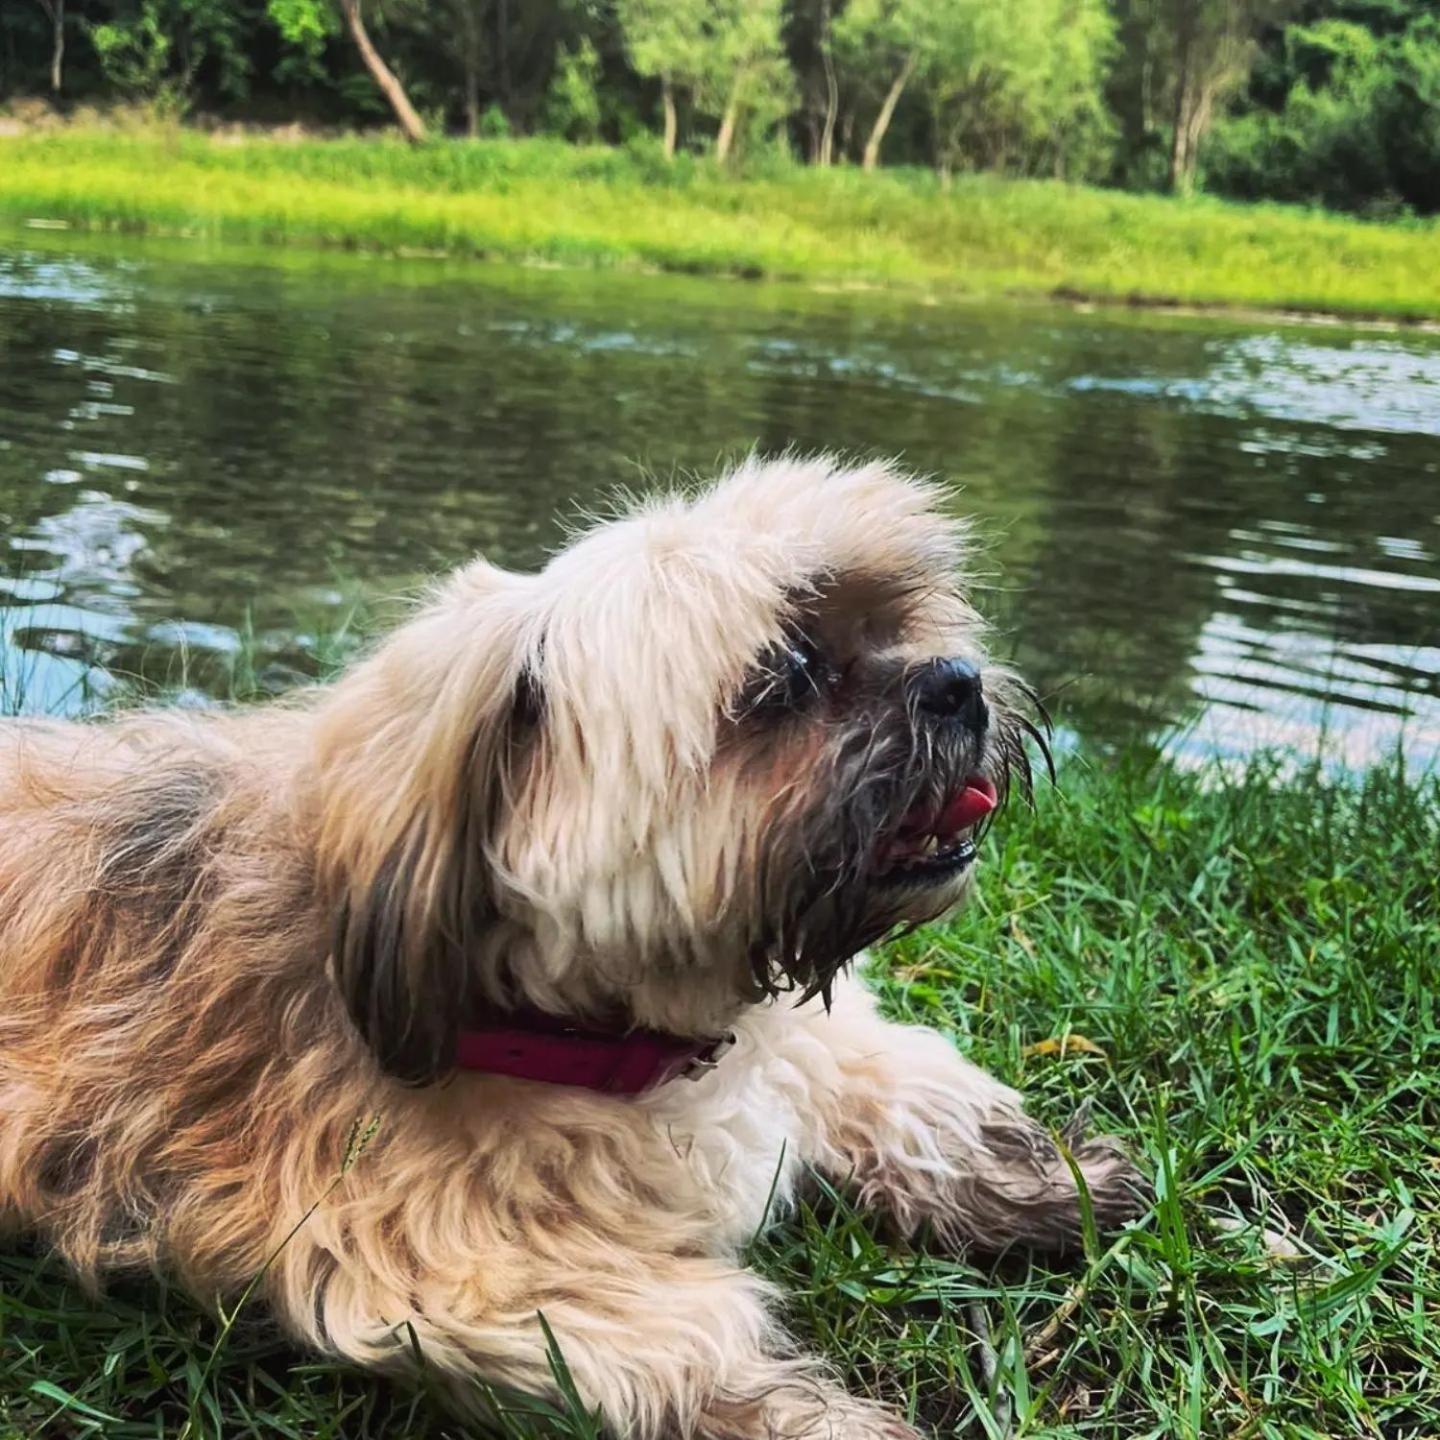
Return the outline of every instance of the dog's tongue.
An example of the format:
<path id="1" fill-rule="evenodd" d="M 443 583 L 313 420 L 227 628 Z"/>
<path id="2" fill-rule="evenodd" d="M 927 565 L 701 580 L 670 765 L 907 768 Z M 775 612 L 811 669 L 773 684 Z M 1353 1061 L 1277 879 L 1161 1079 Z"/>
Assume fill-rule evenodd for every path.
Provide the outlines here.
<path id="1" fill-rule="evenodd" d="M 957 833 L 976 824 L 995 809 L 998 803 L 998 792 L 991 780 L 975 774 L 967 779 L 964 786 L 948 801 L 938 817 L 936 828 L 937 833 L 948 835 Z"/>

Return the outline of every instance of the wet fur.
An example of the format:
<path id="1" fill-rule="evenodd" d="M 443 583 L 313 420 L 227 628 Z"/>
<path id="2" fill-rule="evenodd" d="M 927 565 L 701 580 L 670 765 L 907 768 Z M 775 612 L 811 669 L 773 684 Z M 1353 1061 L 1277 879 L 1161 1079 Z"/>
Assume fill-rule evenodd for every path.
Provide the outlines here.
<path id="1" fill-rule="evenodd" d="M 738 1267 L 738 1251 L 768 1213 L 782 1213 L 812 1167 L 853 1186 L 861 1201 L 950 1245 L 1067 1244 L 1079 1234 L 1080 1208 L 1070 1167 L 1009 1090 L 967 1063 L 939 1035 L 890 1025 L 844 966 L 866 942 L 958 902 L 970 877 L 934 894 L 880 894 L 866 878 L 877 834 L 974 767 L 1023 779 L 1028 705 L 1019 683 L 987 669 L 993 724 L 986 742 L 927 733 L 905 700 L 909 667 L 936 653 L 982 657 L 980 623 L 956 587 L 964 537 L 926 489 L 889 468 L 791 460 L 748 464 L 699 497 L 663 499 L 591 532 L 535 577 L 471 565 L 340 682 L 285 704 L 231 715 L 140 714 L 95 725 L 12 722 L 0 738 L 0 1216 L 49 1240 L 88 1283 L 117 1268 L 162 1268 L 206 1301 L 236 1293 L 259 1271 L 307 1209 L 320 1205 L 267 1271 L 262 1293 L 297 1339 L 367 1366 L 408 1368 L 415 1340 L 464 1406 L 473 1375 L 543 1392 L 551 1383 L 537 1311 L 552 1325 L 583 1395 L 617 1431 L 638 1436 L 903 1435 L 903 1423 L 846 1392 L 784 1337 L 767 1286 Z M 518 1004 L 707 1036 L 733 1029 L 738 1045 L 704 1081 L 678 1081 L 635 1101 L 448 1070 L 461 1020 Z M 820 631 L 849 678 L 811 712 L 769 721 L 744 704 L 775 645 L 798 626 Z M 1102 1224 L 1134 1207 L 1133 1171 L 1112 1144 L 1070 1137 Z M 380 1118 L 364 1153 L 341 1174 L 356 1126 Z"/>

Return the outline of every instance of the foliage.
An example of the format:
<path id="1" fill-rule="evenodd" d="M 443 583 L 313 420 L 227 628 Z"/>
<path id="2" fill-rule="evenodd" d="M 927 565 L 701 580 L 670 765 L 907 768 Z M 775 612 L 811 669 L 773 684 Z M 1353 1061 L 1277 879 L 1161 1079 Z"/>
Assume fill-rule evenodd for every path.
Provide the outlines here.
<path id="1" fill-rule="evenodd" d="M 654 113 L 655 83 L 663 91 L 664 119 L 696 149 L 788 150 L 808 66 L 818 63 L 804 27 L 823 26 L 824 58 L 836 86 L 831 126 L 832 154 L 857 158 L 880 99 L 917 46 L 923 48 L 934 85 L 902 98 L 900 154 L 925 154 L 945 165 L 1084 173 L 1105 127 L 1100 86 L 1105 64 L 1105 0 L 1016 0 L 1015 6 L 989 6 L 974 0 L 691 0 L 547 0 L 527 6 L 501 0 L 368 0 L 365 20 L 416 106 L 474 134 L 486 105 L 498 104 L 521 132 L 539 128 L 575 139 L 627 139 L 636 113 Z M 331 0 L 72 0 L 87 13 L 108 89 L 150 94 L 167 85 L 203 107 L 240 106 L 252 93 L 271 115 L 279 108 L 370 123 L 386 114 L 361 69 Z M 0 30 L 13 26 L 39 73 L 45 37 L 38 22 L 0 19 Z M 934 132 L 942 114 L 966 134 L 963 150 Z"/>
<path id="2" fill-rule="evenodd" d="M 867 88 L 874 94 L 881 94 L 912 53 L 923 46 L 926 37 L 925 20 L 926 7 L 922 0 L 851 0 L 832 22 L 836 58 L 851 85 Z"/>
<path id="3" fill-rule="evenodd" d="M 592 41 L 587 36 L 574 50 L 562 49 L 545 102 L 545 127 L 549 132 L 577 142 L 593 142 L 600 138 L 602 111 L 598 84 L 601 70 L 600 57 Z"/>
<path id="4" fill-rule="evenodd" d="M 481 114 L 477 130 L 479 138 L 495 140 L 507 138 L 511 132 L 510 122 L 499 105 L 492 102 Z"/>
<path id="5" fill-rule="evenodd" d="M 1110 128 L 1101 87 L 1113 47 L 1113 26 L 1104 0 L 1011 0 L 1000 6 L 985 0 L 852 0 L 833 23 L 834 51 L 847 90 L 872 106 L 866 163 L 873 163 L 898 107 L 910 91 L 923 99 L 930 154 L 943 175 L 957 169 L 996 169 L 1026 173 L 1092 173 L 1103 159 Z"/>
<path id="6" fill-rule="evenodd" d="M 890 946 L 879 969 L 885 1004 L 898 1017 L 939 1027 L 966 1053 L 1027 1093 L 1032 1111 L 1057 1126 L 1087 1104 L 1095 1126 L 1119 1132 L 1156 1181 L 1156 1200 L 1139 1223 L 1072 1256 L 949 1257 L 901 1246 L 825 1184 L 750 1256 L 792 1299 L 788 1321 L 855 1389 L 876 1395 L 937 1435 L 1024 1435 L 1039 1440 L 1440 1434 L 1440 1330 L 1430 1318 L 1440 1285 L 1440 1182 L 1432 1147 L 1440 1112 L 1440 961 L 1434 945 L 1440 783 L 1386 767 L 1365 776 L 1327 776 L 1259 758 L 1241 776 L 1218 768 L 1190 773 L 1136 756 L 1097 770 L 1072 761 L 1032 814 L 1013 806 L 990 838 L 977 899 L 963 915 Z M 402 1388 L 290 1350 L 247 1309 L 228 1327 L 153 1283 L 127 1282 L 97 1300 L 81 1293 L 50 1258 L 12 1244 L 0 1257 L 0 1327 L 6 1336 L 0 1434 L 90 1433 L 104 1440 L 179 1432 L 189 1420 L 196 1435 L 341 1435 L 358 1440 L 501 1434 L 508 1440 L 584 1440 L 590 1419 L 574 1405 L 537 1406 L 494 1391 L 477 1397 L 495 1421 L 481 1432 L 450 1422 L 424 1387 Z"/>
<path id="7" fill-rule="evenodd" d="M 170 61 L 171 41 L 168 32 L 160 25 L 154 4 L 148 3 L 127 23 L 109 22 L 92 27 L 91 36 L 104 75 L 123 93 L 147 98 L 158 95 L 164 85 Z"/>
<path id="8" fill-rule="evenodd" d="M 432 129 L 479 133 L 482 115 L 497 105 L 515 134 L 552 133 L 580 142 L 628 142 L 644 123 L 664 135 L 664 149 L 743 156 L 746 168 L 798 149 L 823 164 L 931 163 L 943 175 L 970 170 L 1097 179 L 1134 189 L 1204 185 L 1237 198 L 1311 202 L 1379 215 L 1440 212 L 1440 14 L 1433 0 L 739 0 L 363 0 L 364 19 L 394 84 L 365 63 L 340 17 L 341 0 L 67 0 L 57 32 L 51 0 L 0 4 L 0 98 L 50 94 L 63 52 L 65 102 L 140 99 L 170 112 L 367 127 L 385 122 L 400 93 L 433 120 Z"/>
<path id="9" fill-rule="evenodd" d="M 1287 26 L 1257 71 L 1251 90 L 1254 102 L 1221 125 L 1205 155 L 1206 183 L 1225 194 L 1249 198 L 1263 195 L 1373 213 L 1440 210 L 1440 12 L 1413 0 L 1383 6 L 1371 1 L 1344 5 L 1343 12 Z"/>
<path id="10" fill-rule="evenodd" d="M 342 30 L 339 14 L 331 0 L 266 0 L 266 14 L 288 47 L 276 67 L 276 79 L 304 84 L 323 84 L 326 77 L 325 64 L 326 49 Z"/>
<path id="11" fill-rule="evenodd" d="M 1113 0 L 1122 51 L 1108 90 L 1123 135 L 1117 178 L 1136 185 L 1161 184 L 1180 194 L 1194 188 L 1200 149 L 1227 99 L 1243 86 L 1259 51 L 1259 38 L 1285 18 L 1298 0 Z"/>
<path id="12" fill-rule="evenodd" d="M 186 107 L 201 69 L 209 69 L 217 93 L 237 99 L 247 94 L 252 64 L 244 46 L 245 22 L 242 9 L 227 0 L 138 0 L 117 10 L 109 21 L 91 26 L 88 32 L 104 75 L 122 93 L 174 112 Z"/>
<path id="13" fill-rule="evenodd" d="M 616 12 L 630 61 L 639 75 L 650 78 L 669 77 L 674 84 L 693 88 L 707 74 L 705 19 L 709 0 L 616 0 Z"/>
<path id="14" fill-rule="evenodd" d="M 668 104 L 675 91 L 695 92 L 712 76 L 711 60 L 707 54 L 705 22 L 710 0 L 615 0 L 615 12 L 628 60 L 640 77 L 661 81 Z"/>
<path id="15" fill-rule="evenodd" d="M 782 0 L 711 0 L 705 15 L 705 48 L 711 64 L 696 95 L 697 109 L 720 119 L 716 152 L 721 160 L 727 159 L 738 126 L 760 136 L 788 113 L 794 99 L 792 75 L 781 43 Z"/>
<path id="16" fill-rule="evenodd" d="M 1100 97 L 1100 83 L 1110 56 L 1113 26 L 1101 0 L 1012 0 L 1001 7 L 984 0 L 943 0 L 927 8 L 932 32 L 919 76 L 933 115 L 935 155 L 940 168 L 1017 168 L 1026 173 L 1049 170 L 1059 174 L 1092 171 L 1104 153 L 1108 124 Z"/>
<path id="17" fill-rule="evenodd" d="M 833 24 L 833 45 L 836 64 L 848 89 L 878 101 L 878 110 L 870 122 L 864 157 L 867 167 L 879 162 L 880 146 L 891 123 L 894 110 L 927 51 L 927 44 L 934 30 L 929 23 L 928 0 L 850 0 Z"/>

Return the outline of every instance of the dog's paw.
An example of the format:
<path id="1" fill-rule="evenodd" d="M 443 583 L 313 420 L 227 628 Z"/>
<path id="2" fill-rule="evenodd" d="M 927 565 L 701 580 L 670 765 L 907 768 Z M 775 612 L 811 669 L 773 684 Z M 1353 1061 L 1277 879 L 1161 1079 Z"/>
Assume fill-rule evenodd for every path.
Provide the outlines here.
<path id="1" fill-rule="evenodd" d="M 922 1433 L 894 1413 L 875 1407 L 874 1414 L 837 1433 L 849 1440 L 922 1440 Z"/>
<path id="2" fill-rule="evenodd" d="M 920 1433 L 893 1411 L 869 1399 L 853 1396 L 829 1379 L 813 1378 L 764 1391 L 749 1403 L 727 1405 L 704 1417 L 698 1431 L 708 1440 L 920 1440 Z"/>
<path id="3" fill-rule="evenodd" d="M 845 1394 L 834 1398 L 823 1411 L 812 1417 L 810 1425 L 805 1431 L 806 1440 L 857 1440 L 921 1440 L 921 1434 L 897 1414 L 881 1405 Z"/>
<path id="4" fill-rule="evenodd" d="M 1151 1181 L 1132 1160 L 1118 1137 L 1105 1135 L 1083 1138 L 1084 1118 L 1083 1113 L 1070 1123 L 1062 1133 L 1062 1142 L 1082 1180 L 1096 1227 L 1102 1231 L 1115 1229 L 1145 1212 L 1154 1193 Z M 1075 1222 L 1080 1226 L 1083 1206 L 1077 1185 L 1075 1199 Z M 1074 1176 L 1062 1150 L 1058 1157 L 1074 1185 Z"/>
<path id="5" fill-rule="evenodd" d="M 965 1243 L 994 1252 L 1019 1243 L 1040 1249 L 1067 1250 L 1082 1242 L 1087 1206 L 1098 1230 L 1113 1230 L 1145 1211 L 1152 1187 L 1115 1136 L 1084 1136 L 1089 1107 L 1084 1108 L 1056 1135 L 1018 1112 L 983 1129 L 983 1146 L 968 1157 L 969 1164 L 957 1177 L 954 1211 L 943 1228 Z"/>

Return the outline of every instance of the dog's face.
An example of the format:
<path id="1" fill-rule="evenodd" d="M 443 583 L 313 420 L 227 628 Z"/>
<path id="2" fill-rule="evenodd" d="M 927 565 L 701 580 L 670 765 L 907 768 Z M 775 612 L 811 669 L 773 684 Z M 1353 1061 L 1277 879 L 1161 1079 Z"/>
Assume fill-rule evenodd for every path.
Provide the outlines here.
<path id="1" fill-rule="evenodd" d="M 1017 771 L 1027 780 L 1025 689 L 985 661 L 979 621 L 962 591 L 964 532 L 935 509 L 933 492 L 879 464 L 846 471 L 826 461 L 751 462 L 696 499 L 659 501 L 587 534 L 536 576 L 511 576 L 481 564 L 459 574 L 437 603 L 336 690 L 321 743 L 321 784 L 331 781 L 327 825 L 342 907 L 336 964 L 355 1017 L 392 1069 L 419 1078 L 442 1070 L 462 1012 L 529 1004 L 701 1035 L 719 1032 L 739 1006 L 782 990 L 822 993 L 847 959 L 892 928 L 934 918 L 961 899 L 972 877 L 976 832 Z"/>

